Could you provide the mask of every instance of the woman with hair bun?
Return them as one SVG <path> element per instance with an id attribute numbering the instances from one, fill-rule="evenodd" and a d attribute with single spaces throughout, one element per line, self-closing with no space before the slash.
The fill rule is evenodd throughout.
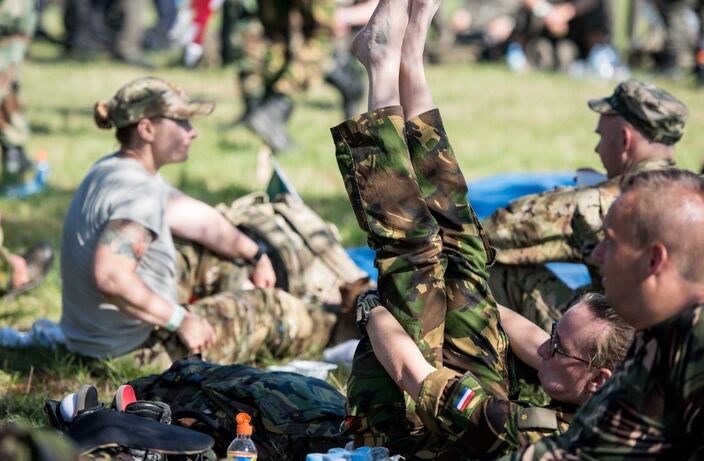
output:
<path id="1" fill-rule="evenodd" d="M 164 367 L 189 353 L 202 353 L 210 360 L 227 363 L 252 360 L 256 354 L 273 343 L 279 351 L 289 352 L 288 344 L 309 348 L 314 324 L 324 321 L 320 308 L 315 311 L 298 299 L 274 287 L 276 279 L 269 257 L 257 243 L 243 234 L 214 208 L 175 189 L 158 173 L 162 166 L 186 161 L 197 132 L 189 121 L 192 117 L 212 113 L 213 102 L 192 100 L 177 86 L 156 77 L 145 77 L 126 84 L 109 101 L 95 103 L 93 120 L 100 129 L 114 129 L 120 149 L 96 161 L 73 196 L 63 228 L 61 273 L 63 282 L 61 327 L 70 351 L 99 359 L 126 355 L 139 366 L 146 364 Z M 221 281 L 230 279 L 234 259 L 250 263 L 248 289 L 219 292 Z M 291 323 L 293 319 L 300 324 L 280 334 L 283 322 Z M 188 241 L 175 246 L 174 237 Z"/>

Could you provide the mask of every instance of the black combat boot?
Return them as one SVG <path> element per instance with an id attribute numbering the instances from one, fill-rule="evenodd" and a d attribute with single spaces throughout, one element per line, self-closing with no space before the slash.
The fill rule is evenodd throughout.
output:
<path id="1" fill-rule="evenodd" d="M 265 98 L 262 103 L 253 109 L 242 118 L 245 125 L 268 145 L 274 153 L 284 151 L 291 147 L 291 141 L 287 131 L 287 123 L 293 109 L 293 105 L 290 98 L 282 94 L 274 94 Z"/>

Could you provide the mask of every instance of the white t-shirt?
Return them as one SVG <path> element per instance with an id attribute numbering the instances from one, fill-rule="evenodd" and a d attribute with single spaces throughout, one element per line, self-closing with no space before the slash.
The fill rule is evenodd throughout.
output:
<path id="1" fill-rule="evenodd" d="M 93 165 L 74 195 L 68 210 L 63 229 L 61 246 L 62 312 L 60 326 L 65 336 L 68 349 L 79 354 L 99 358 L 120 356 L 137 348 L 147 340 L 154 327 L 119 311 L 116 306 L 108 303 L 98 289 L 93 276 L 93 263 L 98 240 L 109 221 L 118 219 L 134 221 L 152 232 L 155 238 L 140 261 L 137 274 L 150 288 L 167 300 L 177 302 L 175 248 L 165 215 L 167 199 L 177 191 L 158 174 L 152 176 L 135 160 L 112 154 L 101 159 Z"/>

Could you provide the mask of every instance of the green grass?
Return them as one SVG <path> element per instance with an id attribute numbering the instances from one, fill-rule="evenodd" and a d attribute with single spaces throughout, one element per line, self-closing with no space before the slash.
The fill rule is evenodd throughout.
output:
<path id="1" fill-rule="evenodd" d="M 188 163 L 164 168 L 163 175 L 184 191 L 212 204 L 231 200 L 264 186 L 255 179 L 259 141 L 243 128 L 225 128 L 243 109 L 236 92 L 233 68 L 188 70 L 166 66 L 149 72 L 107 61 L 79 62 L 62 60 L 57 49 L 40 43 L 31 50 L 33 58 L 22 68 L 22 92 L 33 132 L 28 151 L 47 150 L 52 169 L 51 187 L 43 194 L 23 200 L 0 199 L 6 246 L 18 253 L 35 241 L 48 240 L 58 250 L 63 217 L 74 190 L 93 161 L 117 148 L 112 132 L 97 129 L 92 120 L 92 107 L 97 100 L 110 98 L 120 85 L 133 78 L 153 73 L 184 86 L 192 96 L 216 99 L 218 106 L 212 116 L 194 121 L 199 134 Z M 575 80 L 552 74 L 512 75 L 501 66 L 476 66 L 459 61 L 430 68 L 427 75 L 466 176 L 469 180 L 508 171 L 565 171 L 582 166 L 601 167 L 593 149 L 598 137 L 593 132 L 598 117 L 585 107 L 588 98 L 610 94 L 614 83 L 595 80 Z M 307 204 L 338 225 L 346 247 L 364 243 L 346 198 L 334 158 L 328 127 L 342 121 L 337 96 L 329 87 L 317 87 L 296 97 L 296 107 L 290 127 L 297 148 L 277 159 Z M 39 409 L 44 398 L 58 398 L 87 382 L 95 383 L 107 402 L 118 385 L 149 370 L 124 369 L 109 362 L 100 364 L 83 360 L 62 351 L 31 350 L 0 350 L 0 420 L 25 419 L 36 426 L 45 423 Z M 0 325 L 23 329 L 42 316 L 58 322 L 61 313 L 59 262 L 40 288 L 7 304 L 0 311 Z M 688 131 L 677 150 L 681 166 L 698 169 L 704 152 L 703 114 L 700 110 L 704 95 L 686 83 L 656 82 L 681 98 L 692 110 Z"/>

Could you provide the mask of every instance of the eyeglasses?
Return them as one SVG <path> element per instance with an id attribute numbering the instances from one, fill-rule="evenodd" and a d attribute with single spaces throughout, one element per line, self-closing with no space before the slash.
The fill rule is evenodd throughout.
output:
<path id="1" fill-rule="evenodd" d="M 557 319 L 552 322 L 552 327 L 550 337 L 550 352 L 552 358 L 557 353 L 563 356 L 571 358 L 583 363 L 591 367 L 592 366 L 592 362 L 578 357 L 574 355 L 568 353 L 561 349 L 557 341 L 557 330 L 556 328 L 558 323 Z"/>

